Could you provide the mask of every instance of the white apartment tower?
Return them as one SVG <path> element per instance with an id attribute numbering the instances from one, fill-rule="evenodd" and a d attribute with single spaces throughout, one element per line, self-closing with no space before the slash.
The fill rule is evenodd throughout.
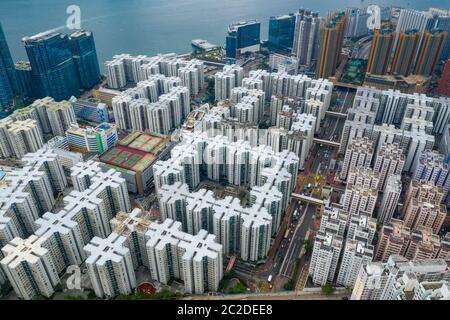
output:
<path id="1" fill-rule="evenodd" d="M 136 277 L 134 271 L 130 250 L 124 245 L 126 238 L 115 233 L 112 233 L 105 239 L 94 237 L 89 244 L 84 247 L 87 257 L 86 264 L 91 282 L 95 292 L 98 297 L 105 297 L 109 298 L 114 297 L 120 294 L 130 294 L 136 286 Z"/>
<path id="2" fill-rule="evenodd" d="M 215 242 L 215 236 L 209 234 L 205 230 L 201 230 L 197 235 L 191 235 L 181 231 L 181 223 L 167 218 L 162 224 L 151 224 L 146 235 L 148 239 L 147 244 L 147 251 L 150 269 L 152 278 L 162 283 L 167 284 L 172 277 L 182 280 L 184 283 L 186 293 L 192 293 L 201 294 L 208 291 L 217 291 L 223 274 L 222 245 Z"/>
<path id="3" fill-rule="evenodd" d="M 391 175 L 387 177 L 385 186 L 382 198 L 382 200 L 377 219 L 380 224 L 385 224 L 390 221 L 398 205 L 399 200 L 402 188 L 401 175 Z"/>
<path id="4" fill-rule="evenodd" d="M 401 175 L 405 162 L 405 156 L 402 149 L 396 142 L 392 144 L 384 144 L 380 147 L 375 159 L 374 170 L 379 173 L 380 177 L 380 183 L 378 189 L 380 191 L 384 190 L 386 187 L 388 177 L 395 175 Z"/>
<path id="5" fill-rule="evenodd" d="M 370 139 L 364 137 L 358 138 L 354 138 L 352 142 L 348 146 L 346 151 L 344 160 L 340 176 L 341 180 L 346 180 L 351 167 L 357 167 L 361 166 L 366 167 L 370 167 L 372 160 L 373 154 L 374 152 L 372 142 Z"/>
<path id="6" fill-rule="evenodd" d="M 54 287 L 60 282 L 56 268 L 53 263 L 50 252 L 41 246 L 41 239 L 32 234 L 28 239 L 15 238 L 2 248 L 4 257 L 0 262 L 4 272 L 19 298 L 30 300 L 37 295 L 42 295 L 46 297 L 51 297 L 54 292 Z"/>

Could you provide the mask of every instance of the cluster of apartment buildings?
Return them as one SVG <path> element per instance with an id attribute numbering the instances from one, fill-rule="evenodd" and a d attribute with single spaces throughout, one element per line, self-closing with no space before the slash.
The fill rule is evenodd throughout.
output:
<path id="1" fill-rule="evenodd" d="M 47 97 L 45 98 L 36 100 L 29 106 L 25 108 L 19 109 L 9 116 L 0 120 L 0 156 L 5 158 L 12 157 L 20 158 L 27 153 L 38 151 L 44 144 L 44 135 L 47 134 L 54 136 L 64 136 L 67 129 L 71 124 L 77 121 L 71 104 L 67 101 L 55 102 L 53 98 Z"/>
<path id="2" fill-rule="evenodd" d="M 268 252 L 271 234 L 278 229 L 290 198 L 290 194 L 295 186 L 295 180 L 298 170 L 298 157 L 289 151 L 275 152 L 268 146 L 253 147 L 244 140 L 231 141 L 225 136 L 209 136 L 204 132 L 183 132 L 181 143 L 172 149 L 170 159 L 157 162 L 153 168 L 154 181 L 158 193 L 161 215 L 182 222 L 183 230 L 193 234 L 202 228 L 216 235 L 219 242 L 223 245 L 225 255 L 240 253 L 242 259 L 256 261 L 263 259 Z M 236 198 L 215 199 L 214 194 L 203 189 L 193 193 L 203 177 L 219 182 L 223 181 L 236 186 L 251 186 L 251 207 L 243 207 Z"/>
<path id="3" fill-rule="evenodd" d="M 52 148 L 44 148 L 33 154 L 28 154 L 22 158 L 26 165 L 7 174 L 7 185 L 1 194 L 0 242 L 2 249 L 0 256 L 2 285 L 7 279 L 19 298 L 30 299 L 37 295 L 51 297 L 60 282 L 60 276 L 68 266 L 86 264 L 91 285 L 98 297 L 108 297 L 132 293 L 136 285 L 135 269 L 141 266 L 148 266 L 153 279 L 166 284 L 173 278 L 181 279 L 185 285 L 185 291 L 189 293 L 200 293 L 217 290 L 222 274 L 222 246 L 214 241 L 216 237 L 201 229 L 196 236 L 181 232 L 181 224 L 167 219 L 160 225 L 139 209 L 131 210 L 126 182 L 116 170 L 110 169 L 105 171 L 98 162 L 92 161 L 78 163 L 72 168 L 71 177 L 74 190 L 64 197 L 62 210 L 52 213 L 56 193 L 64 190 L 67 183 L 57 156 Z"/>

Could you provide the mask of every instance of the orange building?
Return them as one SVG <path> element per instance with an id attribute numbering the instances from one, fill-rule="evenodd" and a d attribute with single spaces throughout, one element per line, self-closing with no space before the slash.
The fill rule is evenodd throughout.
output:
<path id="1" fill-rule="evenodd" d="M 322 26 L 320 30 L 319 41 L 319 50 L 316 71 L 316 78 L 327 78 L 334 75 L 339 62 L 339 59 L 342 48 L 347 17 L 343 11 L 339 13 L 335 13 L 330 16 Z"/>
<path id="2" fill-rule="evenodd" d="M 408 30 L 410 31 L 401 32 L 399 36 L 398 41 L 397 47 L 395 51 L 394 56 L 391 67 L 391 74 L 396 75 L 408 76 L 413 70 L 415 60 L 421 37 L 422 34 L 416 30 Z"/>
<path id="3" fill-rule="evenodd" d="M 448 33 L 437 29 L 426 32 L 423 41 L 415 67 L 414 74 L 422 75 L 427 76 L 431 76 L 434 72 L 435 68 L 443 50 Z"/>

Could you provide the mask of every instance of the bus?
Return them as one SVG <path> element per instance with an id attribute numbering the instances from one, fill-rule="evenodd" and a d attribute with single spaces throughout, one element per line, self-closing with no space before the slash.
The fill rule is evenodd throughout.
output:
<path id="1" fill-rule="evenodd" d="M 285 239 L 288 238 L 290 229 L 288 228 L 287 227 L 284 237 Z"/>

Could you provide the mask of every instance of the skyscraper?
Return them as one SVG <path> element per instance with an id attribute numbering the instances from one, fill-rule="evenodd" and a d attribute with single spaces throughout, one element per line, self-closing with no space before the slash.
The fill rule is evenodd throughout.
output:
<path id="1" fill-rule="evenodd" d="M 20 88 L 17 80 L 16 73 L 14 65 L 9 49 L 1 24 L 0 25 L 0 107 L 7 105 L 11 102 L 12 97 L 16 94 L 20 92 Z"/>
<path id="2" fill-rule="evenodd" d="M 423 35 L 426 31 L 430 30 L 436 26 L 437 20 L 437 15 L 430 12 L 419 11 L 412 9 L 402 9 L 400 12 L 397 24 L 396 31 L 397 35 L 395 48 L 398 43 L 401 33 L 406 32 L 412 30 L 416 30 Z"/>
<path id="3" fill-rule="evenodd" d="M 42 33 L 31 37 L 25 37 L 23 40 L 32 69 L 32 73 L 33 81 L 36 87 L 36 95 L 39 97 L 51 96 L 57 101 L 67 99 L 73 96 L 78 96 L 80 92 L 81 87 L 75 61 L 72 55 L 70 39 L 67 35 L 59 33 Z"/>
<path id="4" fill-rule="evenodd" d="M 394 56 L 391 67 L 391 74 L 395 75 L 399 75 L 408 76 L 413 70 L 415 60 L 421 37 L 422 33 L 414 29 L 409 31 L 401 32 L 398 36 L 397 46 L 395 51 Z"/>
<path id="5" fill-rule="evenodd" d="M 86 31 L 75 31 L 70 36 L 70 40 L 72 48 L 73 58 L 77 67 L 80 83 L 83 89 L 90 89 L 96 85 L 100 80 L 101 77 L 94 39 L 92 32 Z"/>
<path id="6" fill-rule="evenodd" d="M 293 44 L 296 21 L 296 18 L 294 14 L 286 14 L 288 15 L 274 16 L 270 17 L 269 23 L 269 27 L 268 44 L 270 49 L 288 52 L 292 51 Z"/>
<path id="7" fill-rule="evenodd" d="M 226 40 L 226 57 L 232 59 L 237 59 L 242 54 L 246 52 L 258 52 L 260 49 L 260 23 L 256 20 L 249 20 L 247 21 L 243 21 L 229 25 Z"/>
<path id="8" fill-rule="evenodd" d="M 296 56 L 299 65 L 311 66 L 317 55 L 318 49 L 319 32 L 320 28 L 321 20 L 318 16 L 318 13 L 307 11 L 309 10 L 300 9 L 298 13 L 296 13 L 296 21 L 295 30 L 292 53 Z"/>
<path id="9" fill-rule="evenodd" d="M 437 23 L 435 27 L 448 33 L 450 33 L 450 10 L 443 10 L 432 8 L 430 8 L 430 12 L 434 13 L 438 15 L 438 19 Z M 442 52 L 441 59 L 446 59 L 450 58 L 450 36 L 448 36 L 445 42 L 443 51 Z"/>
<path id="10" fill-rule="evenodd" d="M 391 28 L 386 26 L 379 29 L 375 29 L 367 67 L 367 73 L 378 75 L 382 75 L 386 74 L 389 65 L 390 57 L 394 43 L 396 35 L 395 31 Z"/>
<path id="11" fill-rule="evenodd" d="M 15 62 L 15 67 L 17 78 L 18 81 L 20 86 L 22 95 L 26 97 L 30 98 L 34 96 L 32 76 L 30 63 L 27 61 L 20 61 L 16 63 Z"/>
<path id="12" fill-rule="evenodd" d="M 354 37 L 356 38 L 364 36 L 368 34 L 369 30 L 367 26 L 367 21 L 370 16 L 365 9 L 355 8 L 346 8 L 346 14 L 348 17 L 345 30 L 345 37 Z"/>
<path id="13" fill-rule="evenodd" d="M 339 59 L 343 43 L 345 27 L 347 18 L 344 12 L 339 12 L 331 15 L 325 22 L 320 29 L 319 44 L 318 60 L 316 68 L 316 78 L 327 78 L 330 76 L 334 75 L 339 62 Z"/>
<path id="14" fill-rule="evenodd" d="M 426 32 L 424 36 L 416 63 L 414 73 L 420 75 L 427 76 L 431 76 L 434 72 L 436 66 L 441 56 L 442 51 L 444 47 L 446 39 L 449 34 L 438 29 L 433 29 L 433 30 Z"/>

